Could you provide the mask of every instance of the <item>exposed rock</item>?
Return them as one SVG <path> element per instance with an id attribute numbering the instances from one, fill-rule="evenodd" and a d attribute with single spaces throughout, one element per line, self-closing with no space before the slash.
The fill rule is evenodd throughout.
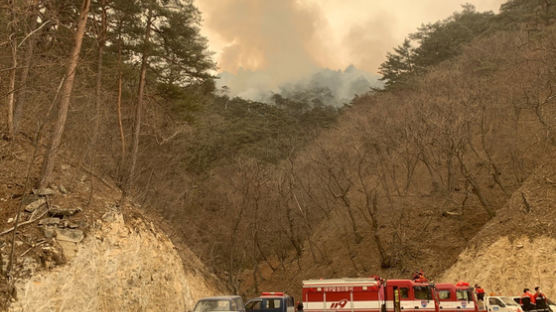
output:
<path id="1" fill-rule="evenodd" d="M 61 208 L 57 206 L 53 206 L 49 211 L 49 215 L 53 217 L 63 217 L 72 216 L 81 211 L 83 210 L 79 207 L 73 208 Z"/>
<path id="2" fill-rule="evenodd" d="M 44 198 L 43 198 L 41 198 L 37 200 L 32 202 L 25 207 L 25 211 L 28 212 L 32 213 L 33 212 L 38 208 L 47 202 L 46 201 Z"/>
<path id="3" fill-rule="evenodd" d="M 114 222 L 103 222 L 100 227 L 94 227 L 84 240 L 79 244 L 59 242 L 63 249 L 62 258 L 67 260 L 67 265 L 57 267 L 52 270 L 39 272 L 28 279 L 16 281 L 16 285 L 19 293 L 18 300 L 12 303 L 10 311 L 32 311 L 36 312 L 53 311 L 183 311 L 191 310 L 196 300 L 203 296 L 218 295 L 215 285 L 199 274 L 195 274 L 193 270 L 204 270 L 200 261 L 197 268 L 192 265 L 185 272 L 182 260 L 167 237 L 158 230 L 156 234 L 142 220 L 129 225 L 124 224 L 122 216 L 117 214 Z M 48 249 L 43 251 L 41 259 L 45 265 L 51 265 L 60 254 L 55 250 Z M 74 250 L 72 255 L 66 247 Z M 102 241 L 95 237 L 103 237 Z M 191 252 L 191 259 L 195 257 Z"/>
<path id="4" fill-rule="evenodd" d="M 43 227 L 42 228 L 43 233 L 46 238 L 52 238 L 56 236 L 56 233 L 53 227 L 47 226 Z"/>
<path id="5" fill-rule="evenodd" d="M 25 257 L 22 259 L 21 266 L 21 273 L 25 274 L 23 275 L 28 275 L 33 274 L 33 273 L 36 269 L 38 265 L 38 263 L 31 257 Z"/>
<path id="6" fill-rule="evenodd" d="M 9 218 L 7 221 L 8 224 L 13 222 L 14 220 L 14 218 Z"/>
<path id="7" fill-rule="evenodd" d="M 74 229 L 65 229 L 55 228 L 54 230 L 56 233 L 56 239 L 62 241 L 72 242 L 77 243 L 82 241 L 84 237 L 84 235 L 83 231 Z"/>
<path id="8" fill-rule="evenodd" d="M 67 228 L 74 229 L 79 227 L 79 225 L 75 223 L 68 220 L 63 220 L 63 224 L 62 222 L 63 227 Z"/>
<path id="9" fill-rule="evenodd" d="M 556 264 L 556 238 L 543 236 L 533 238 L 528 236 L 512 237 L 503 236 L 492 243 L 469 247 L 461 253 L 456 263 L 438 278 L 438 282 L 472 281 L 479 284 L 490 292 L 501 294 L 519 294 L 525 285 L 541 285 L 546 295 L 550 298 L 556 294 Z M 521 246 L 517 250 L 512 248 L 512 245 L 516 247 Z"/>
<path id="10" fill-rule="evenodd" d="M 46 187 L 48 188 L 38 189 L 33 189 L 33 193 L 36 195 L 42 196 L 53 195 L 56 193 L 53 189 Z"/>
<path id="11" fill-rule="evenodd" d="M 59 188 L 59 191 L 63 194 L 67 194 L 68 192 L 68 191 L 64 186 L 60 184 L 58 188 Z"/>
<path id="12" fill-rule="evenodd" d="M 49 217 L 51 218 L 45 218 L 39 221 L 39 225 L 44 225 L 48 226 L 55 225 L 59 225 L 61 221 L 61 219 L 53 217 Z"/>
<path id="13" fill-rule="evenodd" d="M 47 268 L 51 268 L 57 265 L 63 264 L 66 262 L 62 248 L 57 244 L 49 246 L 44 246 L 41 248 L 39 257 L 43 266 Z"/>

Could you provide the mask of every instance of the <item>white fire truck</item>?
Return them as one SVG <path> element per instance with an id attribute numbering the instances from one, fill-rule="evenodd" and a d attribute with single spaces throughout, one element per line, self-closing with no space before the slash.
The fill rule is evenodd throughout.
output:
<path id="1" fill-rule="evenodd" d="M 378 278 L 345 278 L 341 279 L 332 279 L 310 280 L 303 281 L 303 300 L 305 307 L 304 312 L 410 312 L 439 312 L 439 308 L 435 293 L 434 287 L 426 281 L 402 280 L 382 280 Z"/>

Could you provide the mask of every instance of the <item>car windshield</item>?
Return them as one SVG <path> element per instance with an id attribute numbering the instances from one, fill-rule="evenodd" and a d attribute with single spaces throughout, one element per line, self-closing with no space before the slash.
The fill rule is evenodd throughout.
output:
<path id="1" fill-rule="evenodd" d="M 194 312 L 198 312 L 219 311 L 230 311 L 230 300 L 224 299 L 206 299 L 208 300 L 203 300 L 199 301 L 195 307 Z"/>
<path id="2" fill-rule="evenodd" d="M 265 299 L 263 305 L 265 310 L 266 309 L 270 310 L 273 309 L 279 309 L 281 308 L 282 300 L 280 299 Z"/>
<path id="3" fill-rule="evenodd" d="M 510 297 L 500 297 L 501 301 L 502 300 L 504 304 L 512 306 L 520 306 Z"/>

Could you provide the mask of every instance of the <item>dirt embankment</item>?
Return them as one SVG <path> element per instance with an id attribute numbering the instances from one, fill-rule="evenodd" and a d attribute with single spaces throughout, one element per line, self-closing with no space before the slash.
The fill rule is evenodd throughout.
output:
<path id="1" fill-rule="evenodd" d="M 171 240 L 171 228 L 158 216 L 132 204 L 120 210 L 115 208 L 121 193 L 113 182 L 93 174 L 69 155 L 61 155 L 60 164 L 56 167 L 53 181 L 45 191 L 37 191 L 25 186 L 27 168 L 30 161 L 30 145 L 22 141 L 8 148 L 5 144 L 0 146 L 0 232 L 9 233 L 0 236 L 0 259 L 8 260 L 11 250 L 13 228 L 20 203 L 23 209 L 14 242 L 14 265 L 10 273 L 14 282 L 14 292 L 2 273 L 0 277 L 0 310 L 20 311 L 185 311 L 192 308 L 196 300 L 203 296 L 220 294 L 223 289 L 217 278 L 211 274 L 183 242 Z M 41 159 L 36 158 L 32 166 L 31 177 L 37 177 Z M 7 272 L 7 260 L 0 271 Z M 7 300 L 9 307 L 2 307 Z"/>
<path id="2" fill-rule="evenodd" d="M 172 243 L 151 223 L 149 224 L 139 219 L 130 220 L 125 224 L 121 214 L 108 212 L 102 219 L 97 221 L 82 243 L 63 243 L 62 247 L 68 264 L 57 267 L 50 271 L 43 271 L 17 283 L 18 300 L 12 303 L 10 311 L 184 311 L 192 308 L 199 295 L 209 295 L 217 292 L 204 278 L 184 269 L 181 260 Z"/>

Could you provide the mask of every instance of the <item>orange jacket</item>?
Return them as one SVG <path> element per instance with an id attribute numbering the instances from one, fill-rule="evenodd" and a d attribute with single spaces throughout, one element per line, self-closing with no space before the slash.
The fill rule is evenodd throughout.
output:
<path id="1" fill-rule="evenodd" d="M 521 297 L 522 298 L 529 297 L 530 299 L 530 303 L 534 305 L 536 302 L 535 295 L 528 291 L 524 293 L 523 293 Z M 523 303 L 521 299 L 520 300 L 520 304 L 522 305 Z"/>

